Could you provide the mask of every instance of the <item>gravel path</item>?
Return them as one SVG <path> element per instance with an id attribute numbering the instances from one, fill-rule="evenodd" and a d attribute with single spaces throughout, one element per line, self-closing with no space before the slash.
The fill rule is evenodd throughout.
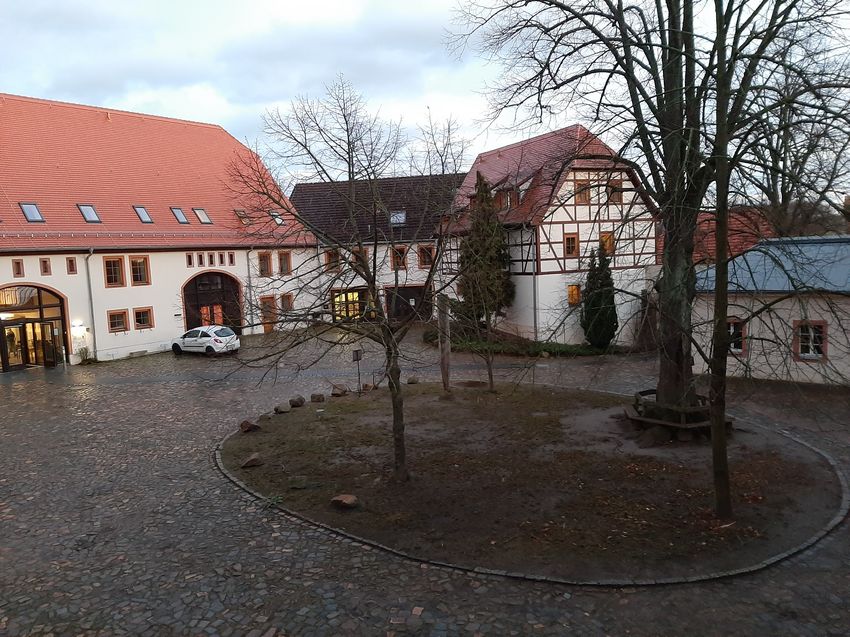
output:
<path id="1" fill-rule="evenodd" d="M 0 635 L 251 635 L 526 635 L 847 635 L 850 624 L 850 532 L 847 521 L 814 548 L 758 574 L 704 584 L 607 590 L 521 582 L 429 568 L 345 541 L 261 507 L 216 471 L 210 452 L 243 415 L 265 411 L 290 394 L 326 388 L 328 379 L 356 381 L 349 360 L 345 351 L 294 377 L 284 368 L 276 384 L 259 382 L 261 371 L 238 368 L 235 361 L 161 355 L 88 367 L 0 375 Z M 764 384 L 735 386 L 738 411 L 788 429 L 829 451 L 847 469 L 850 465 L 850 430 L 844 416 L 850 403 L 847 393 L 829 393 Z M 530 370 L 518 359 L 503 359 L 499 376 L 626 392 L 652 385 L 653 358 L 632 356 L 560 361 L 549 359 Z M 414 348 L 405 368 L 426 377 L 435 373 L 433 350 Z M 455 369 L 466 377 L 479 373 L 474 360 L 460 356 Z M 364 379 L 378 363 L 374 352 L 367 352 Z"/>

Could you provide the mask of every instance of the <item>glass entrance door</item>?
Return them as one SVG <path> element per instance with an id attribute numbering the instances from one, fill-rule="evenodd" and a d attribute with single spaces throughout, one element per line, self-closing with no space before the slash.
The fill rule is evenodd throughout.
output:
<path id="1" fill-rule="evenodd" d="M 57 357 L 56 336 L 54 333 L 54 325 L 51 321 L 37 324 L 40 332 L 42 348 L 43 364 L 46 367 L 55 367 L 57 364 Z"/>
<path id="2" fill-rule="evenodd" d="M 6 325 L 3 329 L 3 334 L 9 369 L 19 368 L 25 366 L 25 334 L 23 325 Z"/>

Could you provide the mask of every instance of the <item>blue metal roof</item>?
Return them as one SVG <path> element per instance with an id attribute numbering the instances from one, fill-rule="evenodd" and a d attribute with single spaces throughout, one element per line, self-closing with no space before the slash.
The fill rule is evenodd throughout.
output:
<path id="1" fill-rule="evenodd" d="M 764 292 L 785 293 L 797 291 L 850 292 L 850 235 L 833 235 L 821 237 L 798 237 L 763 240 L 753 248 L 729 261 L 729 292 Z M 709 292 L 715 289 L 715 269 L 713 266 L 696 273 L 696 292 Z"/>

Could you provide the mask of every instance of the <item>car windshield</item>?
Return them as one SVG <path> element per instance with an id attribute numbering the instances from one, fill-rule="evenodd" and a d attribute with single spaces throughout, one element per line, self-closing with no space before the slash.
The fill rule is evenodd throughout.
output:
<path id="1" fill-rule="evenodd" d="M 215 334 L 220 337 L 229 337 L 235 334 L 229 327 L 223 327 L 215 331 Z"/>

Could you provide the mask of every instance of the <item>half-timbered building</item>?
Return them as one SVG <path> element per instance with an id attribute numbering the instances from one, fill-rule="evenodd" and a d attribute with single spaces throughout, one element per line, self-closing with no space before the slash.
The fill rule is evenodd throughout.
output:
<path id="1" fill-rule="evenodd" d="M 517 293 L 500 327 L 531 339 L 580 344 L 585 338 L 579 322 L 580 301 L 591 251 L 603 246 L 611 258 L 620 328 L 617 341 L 630 343 L 640 327 L 643 294 L 649 284 L 648 268 L 655 263 L 655 224 L 650 203 L 642 194 L 639 182 L 608 146 L 582 126 L 575 125 L 482 153 L 476 158 L 455 199 L 456 235 L 448 245 L 443 270 L 447 279 L 457 267 L 457 249 L 463 234 L 464 218 L 474 192 L 477 173 L 481 173 L 491 187 L 508 237 L 511 257 L 510 269 Z"/>

